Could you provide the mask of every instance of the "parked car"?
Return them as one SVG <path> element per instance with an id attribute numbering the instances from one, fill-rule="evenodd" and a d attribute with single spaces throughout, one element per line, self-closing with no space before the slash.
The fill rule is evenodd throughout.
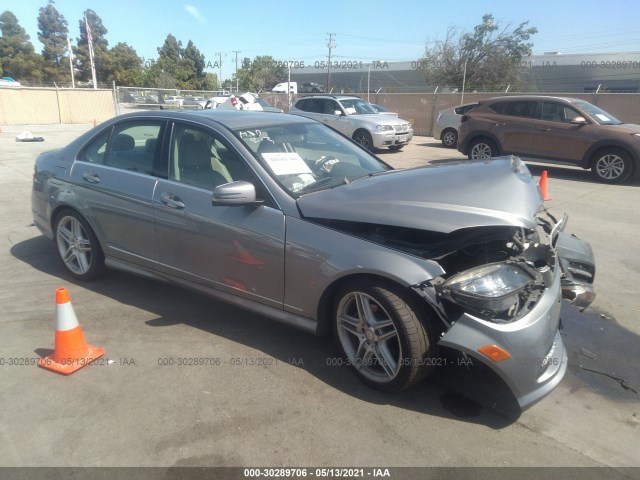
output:
<path id="1" fill-rule="evenodd" d="M 17 81 L 10 77 L 4 77 L 0 78 L 0 88 L 16 88 L 21 87 L 21 83 Z"/>
<path id="2" fill-rule="evenodd" d="M 462 115 L 467 113 L 478 105 L 477 103 L 470 103 L 472 104 L 463 105 L 447 109 L 439 112 L 434 128 L 433 135 L 434 139 L 441 140 L 443 146 L 450 148 L 455 148 L 458 141 L 458 132 L 461 122 Z"/>
<path id="3" fill-rule="evenodd" d="M 163 103 L 170 105 L 180 106 L 183 104 L 184 98 L 185 97 L 179 96 L 168 96 L 164 98 L 164 102 Z"/>
<path id="4" fill-rule="evenodd" d="M 310 82 L 306 82 L 308 83 L 302 83 L 298 88 L 298 93 L 325 93 L 325 86 L 317 83 Z"/>
<path id="5" fill-rule="evenodd" d="M 297 94 L 298 92 L 297 82 L 283 82 L 279 83 L 272 88 L 272 93 L 286 93 L 288 92 L 292 94 Z"/>
<path id="6" fill-rule="evenodd" d="M 250 92 L 237 96 L 233 94 L 227 97 L 216 97 L 209 100 L 205 106 L 205 109 L 233 110 L 254 111 L 262 111 L 282 113 L 281 109 L 273 106 L 264 99 L 258 95 Z"/>
<path id="7" fill-rule="evenodd" d="M 412 126 L 408 121 L 390 116 L 382 116 L 367 102 L 358 97 L 339 95 L 323 95 L 319 96 L 310 96 L 298 99 L 290 109 L 288 113 L 303 116 L 320 121 L 337 130 L 359 143 L 368 150 L 387 148 L 391 150 L 400 150 L 411 141 L 413 134 Z"/>
<path id="8" fill-rule="evenodd" d="M 378 114 L 388 115 L 396 117 L 400 116 L 397 114 L 399 113 L 392 112 L 387 109 L 384 107 L 378 104 L 371 104 L 371 106 L 375 109 Z"/>
<path id="9" fill-rule="evenodd" d="M 479 102 L 478 106 L 462 117 L 458 149 L 472 160 L 513 153 L 534 161 L 571 163 L 591 171 L 594 177 L 604 183 L 619 183 L 640 172 L 640 126 L 621 122 L 612 115 L 585 100 L 563 97 L 541 96 L 516 96 L 512 97 L 501 97 Z"/>
<path id="10" fill-rule="evenodd" d="M 71 276 L 82 281 L 99 277 L 107 267 L 183 285 L 315 334 L 333 331 L 344 360 L 362 381 L 381 390 L 401 390 L 421 380 L 438 364 L 440 346 L 451 347 L 495 371 L 506 382 L 523 408 L 543 397 L 561 381 L 567 366 L 567 355 L 558 330 L 561 292 L 578 306 L 587 306 L 593 298 L 594 261 L 588 244 L 562 232 L 567 217 L 559 220 L 544 209 L 539 189 L 523 162 L 513 157 L 397 171 L 326 125 L 298 116 L 259 112 L 168 110 L 139 112 L 109 119 L 61 149 L 41 154 L 35 161 L 31 207 L 35 224 L 52 241 L 62 264 Z"/>
<path id="11" fill-rule="evenodd" d="M 191 96 L 185 96 L 182 102 L 182 107 L 188 109 L 201 109 L 205 107 L 207 101 L 203 97 Z"/>

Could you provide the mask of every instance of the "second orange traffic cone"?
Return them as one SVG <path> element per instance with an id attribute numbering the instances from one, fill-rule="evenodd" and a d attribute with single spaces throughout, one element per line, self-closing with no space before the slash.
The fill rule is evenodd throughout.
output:
<path id="1" fill-rule="evenodd" d="M 55 349 L 53 354 L 43 358 L 38 362 L 38 366 L 67 376 L 104 355 L 105 349 L 88 345 L 73 309 L 68 292 L 65 288 L 58 288 L 56 292 L 56 318 Z"/>
<path id="2" fill-rule="evenodd" d="M 539 181 L 539 187 L 541 191 L 543 198 L 544 201 L 548 201 L 553 199 L 548 195 L 548 188 L 547 184 L 548 174 L 547 170 L 543 170 L 541 177 Z"/>

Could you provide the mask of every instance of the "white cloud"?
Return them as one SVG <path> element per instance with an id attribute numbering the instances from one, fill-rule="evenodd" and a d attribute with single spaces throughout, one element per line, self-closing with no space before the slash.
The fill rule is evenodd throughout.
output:
<path id="1" fill-rule="evenodd" d="M 185 5 L 184 7 L 188 14 L 192 16 L 195 20 L 202 24 L 207 24 L 207 20 L 206 19 L 200 12 L 197 7 L 190 5 Z"/>

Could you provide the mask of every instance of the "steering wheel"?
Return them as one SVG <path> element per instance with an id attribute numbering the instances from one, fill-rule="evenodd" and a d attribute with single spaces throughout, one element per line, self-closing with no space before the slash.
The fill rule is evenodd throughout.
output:
<path id="1" fill-rule="evenodd" d="M 330 174 L 332 169 L 335 164 L 341 161 L 335 157 L 331 156 L 324 156 L 315 161 L 315 165 L 317 169 L 326 174 Z"/>

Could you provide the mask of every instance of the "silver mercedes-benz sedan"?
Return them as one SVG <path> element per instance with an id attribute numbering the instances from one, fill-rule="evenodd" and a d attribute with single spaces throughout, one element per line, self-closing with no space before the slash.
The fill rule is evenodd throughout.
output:
<path id="1" fill-rule="evenodd" d="M 562 232 L 566 218 L 558 219 L 545 210 L 538 186 L 523 163 L 514 157 L 396 171 L 359 145 L 322 124 L 299 116 L 262 112 L 204 111 L 141 112 L 117 117 L 89 131 L 64 148 L 40 155 L 35 162 L 32 205 L 35 224 L 54 244 L 61 261 L 75 279 L 91 280 L 110 267 L 187 286 L 316 334 L 332 331 L 347 363 L 365 383 L 382 390 L 401 390 L 423 379 L 437 364 L 439 346 L 451 347 L 490 367 L 508 384 L 523 409 L 544 396 L 562 380 L 568 359 L 558 330 L 561 296 L 583 308 L 593 300 L 594 259 L 588 244 Z"/>

